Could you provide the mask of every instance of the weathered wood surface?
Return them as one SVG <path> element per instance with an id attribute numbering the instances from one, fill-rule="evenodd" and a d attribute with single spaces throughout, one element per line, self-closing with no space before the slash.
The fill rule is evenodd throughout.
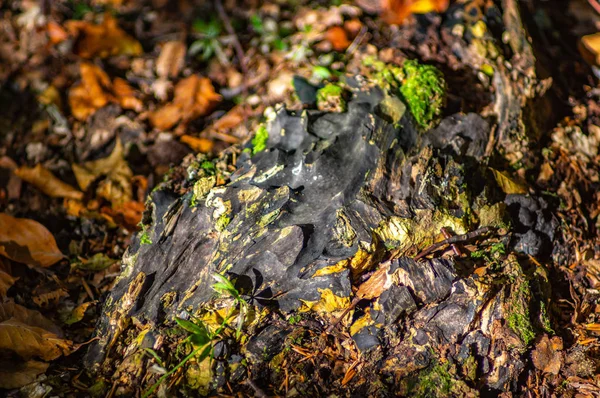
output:
<path id="1" fill-rule="evenodd" d="M 294 386 L 303 395 L 315 388 L 324 393 L 352 387 L 366 394 L 418 391 L 419 381 L 447 375 L 456 380 L 446 392 L 451 395 L 475 394 L 477 390 L 506 391 L 513 389 L 526 362 L 525 348 L 544 327 L 540 314 L 545 298 L 543 277 L 531 273 L 527 255 L 547 255 L 557 224 L 541 200 L 525 195 L 506 195 L 498 186 L 486 164 L 496 148 L 523 154 L 528 142 L 524 129 L 524 108 L 543 88 L 535 78 L 534 62 L 514 0 L 503 1 L 503 19 L 514 53 L 512 71 L 501 54 L 492 60 L 474 52 L 476 46 L 466 38 L 456 39 L 455 53 L 476 70 L 486 61 L 495 66 L 493 118 L 473 113 L 450 115 L 429 132 L 420 132 L 407 110 L 399 121 L 381 103 L 387 97 L 380 89 L 355 84 L 346 113 L 292 112 L 280 107 L 268 125 L 267 149 L 256 154 L 242 153 L 225 185 L 215 186 L 216 177 L 203 174 L 166 183 L 152 194 L 145 221 L 148 225 L 143 242 L 139 234 L 123 260 L 123 271 L 109 297 L 97 333 L 99 340 L 89 349 L 87 361 L 93 369 L 109 373 L 115 370 L 125 395 L 128 383 L 146 381 L 143 369 L 132 367 L 129 356 L 145 347 L 160 347 L 160 337 L 176 316 L 186 317 L 214 304 L 213 273 L 225 273 L 256 308 L 267 307 L 270 314 L 290 315 L 312 303 L 311 321 L 301 325 L 320 334 L 351 301 L 357 287 L 385 262 L 388 267 L 380 294 L 365 297 L 351 316 L 335 327 L 333 336 L 349 328 L 352 338 L 363 354 L 363 371 L 370 373 L 344 386 L 338 382 L 311 388 L 310 379 Z M 281 382 L 281 375 L 269 372 L 271 360 L 282 351 L 294 327 L 272 315 L 253 325 L 248 342 L 238 353 L 249 361 L 243 368 L 263 389 Z M 506 246 L 506 254 L 482 260 L 439 253 L 415 261 L 414 256 L 442 237 L 440 227 L 450 227 L 458 235 L 486 226 L 502 230 L 501 220 L 510 220 L 511 230 L 480 237 L 469 243 L 476 245 L 486 241 Z M 235 385 L 241 380 L 231 368 L 232 356 L 218 359 L 215 366 L 222 365 L 221 378 Z M 172 186 L 197 186 L 180 196 Z M 141 330 L 151 330 L 143 342 L 134 340 Z M 315 310 L 320 305 L 334 312 Z M 197 164 L 192 174 L 202 173 Z M 402 104 L 394 104 L 402 115 Z M 448 27 L 439 27 L 441 36 Z M 231 153 L 221 160 L 231 161 Z M 210 387 L 218 390 L 220 381 Z"/>

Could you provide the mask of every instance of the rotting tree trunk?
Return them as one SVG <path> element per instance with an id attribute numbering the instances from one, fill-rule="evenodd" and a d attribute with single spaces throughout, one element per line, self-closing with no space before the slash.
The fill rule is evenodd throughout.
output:
<path id="1" fill-rule="evenodd" d="M 541 316 L 547 289 L 541 272 L 531 272 L 530 256 L 547 255 L 557 223 L 546 211 L 544 201 L 528 195 L 505 194 L 487 167 L 490 156 L 504 155 L 510 160 L 528 160 L 525 110 L 529 100 L 545 88 L 535 79 L 534 61 L 514 0 L 503 0 L 503 20 L 514 55 L 512 71 L 501 54 L 492 61 L 482 47 L 496 45 L 489 32 L 479 39 L 454 38 L 453 51 L 477 71 L 485 64 L 494 66 L 494 99 L 492 119 L 473 113 L 448 116 L 434 129 L 422 133 L 405 107 L 379 88 L 350 82 L 352 97 L 344 113 L 327 113 L 316 111 L 293 112 L 280 108 L 269 123 L 266 149 L 254 154 L 252 145 L 238 157 L 234 174 L 214 174 L 211 167 L 195 162 L 151 194 L 143 233 L 139 234 L 123 259 L 123 270 L 108 298 L 97 331 L 98 341 L 90 348 L 87 358 L 90 368 L 110 376 L 118 394 L 130 394 L 155 382 L 159 377 L 148 370 L 154 360 L 144 354 L 143 348 L 152 348 L 170 360 L 170 369 L 177 364 L 172 331 L 174 317 L 201 319 L 208 325 L 236 306 L 229 298 L 215 298 L 213 273 L 221 273 L 231 280 L 252 309 L 240 321 L 242 337 L 232 332 L 241 316 L 238 312 L 223 335 L 214 340 L 214 360 L 191 362 L 184 373 L 175 375 L 181 392 L 254 391 L 257 395 L 296 392 L 302 396 L 353 391 L 363 396 L 393 394 L 438 396 L 476 394 L 478 390 L 511 391 L 526 365 L 526 349 L 545 324 Z M 414 257 L 443 237 L 442 227 L 472 239 L 447 251 Z M 216 170 L 224 170 L 236 153 L 235 148 L 216 161 Z M 327 329 L 350 305 L 354 310 L 328 333 Z M 454 8 L 448 11 L 462 17 L 459 22 L 469 30 L 469 22 Z M 486 233 L 474 237 L 470 232 L 486 227 Z"/>

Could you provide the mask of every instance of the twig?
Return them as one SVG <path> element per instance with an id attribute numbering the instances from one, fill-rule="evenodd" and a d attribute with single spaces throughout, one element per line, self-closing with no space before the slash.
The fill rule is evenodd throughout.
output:
<path id="1" fill-rule="evenodd" d="M 240 67 L 245 76 L 248 71 L 247 69 L 245 53 L 231 24 L 231 22 L 224 8 L 221 0 L 215 0 L 215 5 L 220 18 L 222 21 L 227 32 L 232 38 L 233 44 L 238 58 L 240 63 Z"/>
<path id="2" fill-rule="evenodd" d="M 452 237 L 452 236 L 445 227 L 442 227 L 441 229 L 441 233 L 443 234 L 445 239 L 448 239 Z M 450 245 L 453 251 L 456 256 L 461 256 L 462 253 L 461 252 L 458 247 L 454 244 L 452 244 Z"/>
<path id="3" fill-rule="evenodd" d="M 462 235 L 453 236 L 444 240 L 440 242 L 435 243 L 431 245 L 422 251 L 416 256 L 415 255 L 414 260 L 417 260 L 442 247 L 453 244 L 458 243 L 462 243 L 488 233 L 494 230 L 494 228 L 487 226 Z"/>
<path id="4" fill-rule="evenodd" d="M 600 2 L 599 4 L 598 0 L 588 0 L 588 3 L 593 7 L 596 12 L 600 14 Z"/>

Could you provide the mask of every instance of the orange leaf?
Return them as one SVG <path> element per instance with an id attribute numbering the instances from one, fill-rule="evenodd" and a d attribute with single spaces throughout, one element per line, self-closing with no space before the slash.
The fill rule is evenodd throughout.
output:
<path id="1" fill-rule="evenodd" d="M 390 24 L 402 24 L 409 15 L 413 14 L 422 14 L 432 12 L 443 12 L 448 8 L 449 0 L 382 0 L 381 9 L 382 7 L 382 15 L 385 21 Z"/>
<path id="2" fill-rule="evenodd" d="M 52 234 L 41 224 L 33 220 L 13 217 L 4 213 L 0 213 L 0 254 L 14 261 L 31 265 L 42 267 L 47 267 L 65 258 L 58 248 L 55 240 Z"/>
<path id="3" fill-rule="evenodd" d="M 167 130 L 171 128 L 180 121 L 187 122 L 209 113 L 216 105 L 221 100 L 221 96 L 214 91 L 214 87 L 209 79 L 200 77 L 196 75 L 192 75 L 178 82 L 175 88 L 174 101 L 151 113 L 149 117 L 152 124 L 158 129 Z"/>
<path id="4" fill-rule="evenodd" d="M 340 52 L 345 50 L 350 44 L 346 31 L 342 27 L 338 26 L 333 26 L 326 31 L 325 36 L 326 40 L 330 42 L 334 50 Z"/>
<path id="5" fill-rule="evenodd" d="M 92 24 L 86 21 L 68 21 L 66 24 L 67 29 L 74 34 L 79 36 L 76 47 L 76 53 L 82 57 L 90 59 L 96 56 L 104 58 L 116 55 L 127 55 L 136 56 L 142 54 L 143 51 L 140 43 L 119 28 L 116 20 L 108 13 L 106 13 L 102 23 L 98 25 Z"/>
<path id="6" fill-rule="evenodd" d="M 142 110 L 143 106 L 140 100 L 134 96 L 133 90 L 125 80 L 120 78 L 115 78 L 113 81 L 113 91 L 121 107 L 125 109 L 130 109 L 134 110 L 138 112 Z"/>
<path id="7" fill-rule="evenodd" d="M 199 138 L 188 135 L 183 135 L 180 139 L 182 143 L 186 144 L 196 152 L 207 153 L 211 151 L 214 145 L 214 141 L 204 138 Z"/>
<path id="8" fill-rule="evenodd" d="M 145 208 L 144 203 L 131 201 L 118 206 L 113 206 L 112 208 L 104 207 L 101 209 L 101 213 L 110 217 L 116 222 L 122 225 L 131 231 L 136 230 L 138 225 L 141 220 L 142 214 Z"/>
<path id="9" fill-rule="evenodd" d="M 53 175 L 54 174 L 39 164 L 32 168 L 24 166 L 14 170 L 14 174 L 25 181 L 33 185 L 47 195 L 53 197 L 57 197 L 75 199 L 83 199 L 83 193 L 72 186 L 62 181 Z"/>
<path id="10" fill-rule="evenodd" d="M 70 89 L 68 98 L 73 116 L 79 120 L 85 120 L 97 110 L 103 107 L 112 99 L 109 92 L 112 87 L 110 80 L 104 71 L 94 64 L 84 62 L 80 64 L 80 70 L 82 81 L 79 85 L 75 85 Z"/>
<path id="11" fill-rule="evenodd" d="M 57 44 L 67 39 L 68 38 L 68 34 L 61 26 L 51 20 L 47 25 L 47 31 L 49 39 L 52 44 Z"/>

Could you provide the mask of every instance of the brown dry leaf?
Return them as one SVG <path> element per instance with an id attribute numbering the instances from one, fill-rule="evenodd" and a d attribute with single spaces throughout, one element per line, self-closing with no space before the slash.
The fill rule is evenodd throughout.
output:
<path id="1" fill-rule="evenodd" d="M 13 173 L 23 180 L 31 184 L 50 197 L 56 197 L 72 199 L 83 199 L 83 193 L 72 186 L 55 177 L 54 174 L 40 164 L 38 164 L 32 168 L 25 166 L 15 169 Z"/>
<path id="2" fill-rule="evenodd" d="M 177 77 L 183 67 L 186 53 L 186 48 L 184 43 L 180 41 L 169 41 L 171 42 L 164 43 L 159 56 L 156 62 L 156 72 L 159 77 L 164 78 L 170 77 L 172 78 Z"/>
<path id="3" fill-rule="evenodd" d="M 6 185 L 7 194 L 9 199 L 19 199 L 21 191 L 22 180 L 12 173 L 11 173 L 8 181 Z M 0 159 L 0 168 L 7 169 L 13 171 L 18 168 L 17 164 L 10 158 L 6 156 L 2 156 Z"/>
<path id="4" fill-rule="evenodd" d="M 110 201 L 114 207 L 132 200 L 132 186 L 131 181 L 133 174 L 123 156 L 123 148 L 120 140 L 117 139 L 115 147 L 110 155 L 106 158 L 88 162 L 80 165 L 73 164 L 72 168 L 79 186 L 83 191 L 87 190 L 91 183 L 100 177 L 107 177 L 99 183 L 96 193 L 100 196 Z"/>
<path id="5" fill-rule="evenodd" d="M 0 322 L 0 350 L 7 352 L 12 352 L 25 359 L 37 357 L 47 361 L 55 359 L 62 355 L 67 355 L 72 350 L 72 342 L 59 338 L 56 334 L 39 327 L 29 325 L 14 318 L 8 320 Z"/>
<path id="6" fill-rule="evenodd" d="M 36 381 L 37 376 L 45 372 L 50 364 L 33 360 L 22 362 L 15 362 L 6 360 L 2 360 L 0 363 L 0 388 L 9 389 L 19 388 Z"/>
<path id="7" fill-rule="evenodd" d="M 5 298 L 8 290 L 19 278 L 14 277 L 7 271 L 1 258 L 0 259 L 0 299 Z"/>
<path id="8" fill-rule="evenodd" d="M 29 359 L 35 357 L 39 357 L 45 360 L 52 360 L 62 355 L 67 355 L 72 350 L 72 342 L 62 339 L 62 331 L 53 323 L 37 311 L 31 310 L 12 302 L 0 303 L 0 350 L 5 351 L 11 351 L 25 359 Z"/>
<path id="9" fill-rule="evenodd" d="M 338 52 L 345 51 L 350 44 L 351 43 L 348 39 L 347 33 L 341 26 L 335 26 L 328 29 L 325 34 L 325 39 L 331 43 L 333 49 Z"/>
<path id="10" fill-rule="evenodd" d="M 51 233 L 41 224 L 33 220 L 21 218 L 16 218 L 0 212 L 0 254 L 14 261 L 34 266 L 47 267 L 65 258 L 58 248 L 55 240 Z"/>
<path id="11" fill-rule="evenodd" d="M 423 14 L 431 12 L 436 12 L 440 13 L 445 11 L 449 5 L 449 0 L 379 0 L 383 19 L 390 24 L 402 24 L 409 15 L 414 14 Z"/>
<path id="12" fill-rule="evenodd" d="M 117 24 L 117 20 L 108 13 L 106 13 L 102 23 L 98 25 L 85 21 L 68 21 L 65 25 L 68 31 L 73 35 L 78 36 L 78 40 L 75 48 L 75 52 L 82 57 L 89 59 L 98 56 L 102 58 L 117 55 L 124 55 L 137 56 L 142 54 L 143 50 L 141 44 L 122 30 Z"/>
<path id="13" fill-rule="evenodd" d="M 519 181 L 512 178 L 507 172 L 501 171 L 491 168 L 490 169 L 493 173 L 497 183 L 502 190 L 506 194 L 528 194 L 528 187 L 523 183 Z"/>
<path id="14" fill-rule="evenodd" d="M 201 138 L 195 137 L 188 135 L 183 135 L 180 139 L 182 143 L 187 145 L 196 152 L 205 153 L 209 153 L 213 149 L 214 145 L 213 141 L 205 138 Z"/>
<path id="15" fill-rule="evenodd" d="M 545 334 L 540 341 L 536 345 L 535 349 L 532 353 L 532 361 L 535 367 L 543 372 L 557 375 L 562 367 L 564 359 L 561 351 L 563 348 L 562 338 L 556 336 L 550 339 Z"/>
<path id="16" fill-rule="evenodd" d="M 188 122 L 198 117 L 203 116 L 210 112 L 221 99 L 220 95 L 216 93 L 210 80 L 206 78 L 202 78 L 197 75 L 193 75 L 180 81 L 176 86 L 173 102 L 164 106 L 150 114 L 150 120 L 154 127 L 163 130 L 167 130 L 171 128 L 181 121 Z"/>

